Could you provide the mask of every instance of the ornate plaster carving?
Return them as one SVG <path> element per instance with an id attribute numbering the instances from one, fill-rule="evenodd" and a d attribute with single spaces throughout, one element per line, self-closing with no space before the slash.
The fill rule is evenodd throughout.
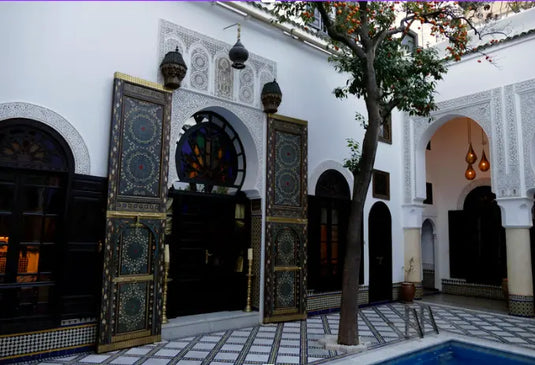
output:
<path id="1" fill-rule="evenodd" d="M 463 210 L 464 205 L 464 201 L 465 201 L 468 194 L 474 189 L 481 186 L 491 186 L 491 179 L 489 178 L 481 178 L 476 180 L 475 180 L 465 186 L 459 195 L 457 203 L 457 209 L 459 210 Z"/>
<path id="2" fill-rule="evenodd" d="M 535 190 L 535 79 L 530 80 L 515 84 L 514 88 L 519 104 L 520 119 L 523 141 L 522 151 L 523 153 L 523 167 L 526 192 L 527 193 Z"/>
<path id="3" fill-rule="evenodd" d="M 57 131 L 65 140 L 73 153 L 75 165 L 75 173 L 82 174 L 90 174 L 90 156 L 86 145 L 83 139 L 76 129 L 64 118 L 51 110 L 44 107 L 28 103 L 20 102 L 13 102 L 11 103 L 4 103 L 0 104 L 0 126 L 2 120 L 14 118 L 25 118 L 35 120 L 47 125 Z"/>
<path id="4" fill-rule="evenodd" d="M 477 122 L 484 130 L 489 138 L 490 144 L 490 154 L 492 170 L 492 187 L 498 197 L 510 197 L 521 196 L 521 179 L 516 109 L 513 88 L 505 87 L 486 91 L 438 103 L 438 110 L 431 115 L 431 119 L 419 117 L 413 118 L 405 114 L 404 123 L 404 203 L 412 203 L 416 197 L 416 184 L 425 180 L 425 169 L 420 168 L 425 154 L 425 143 L 439 127 L 456 117 L 468 117 Z M 507 116 L 504 118 L 504 102 Z M 524 154 L 528 153 L 525 149 Z"/>
<path id="5" fill-rule="evenodd" d="M 255 189 L 263 193 L 262 167 L 264 166 L 264 130 L 266 117 L 262 111 L 255 108 L 245 106 L 189 90 L 185 90 L 181 88 L 173 93 L 173 99 L 171 129 L 170 160 L 173 161 L 176 153 L 176 146 L 182 126 L 193 114 L 204 109 L 215 108 L 221 108 L 231 113 L 237 117 L 239 121 L 228 120 L 233 126 L 240 137 L 245 149 L 247 168 L 245 181 L 243 189 L 248 190 Z M 169 182 L 171 183 L 178 180 L 175 163 L 171 162 L 169 172 Z M 241 131 L 236 127 L 242 127 Z M 251 138 L 248 144 L 247 138 Z M 237 126 L 236 123 L 242 124 Z"/>
<path id="6" fill-rule="evenodd" d="M 164 55 L 178 46 L 189 69 L 182 88 L 200 91 L 209 95 L 223 98 L 247 105 L 260 108 L 261 104 L 259 91 L 263 85 L 260 77 L 260 71 L 265 71 L 272 77 L 276 77 L 276 63 L 255 54 L 250 54 L 247 63 L 247 68 L 239 71 L 231 68 L 229 74 L 221 71 L 226 67 L 225 62 L 221 63 L 220 55 L 227 55 L 232 45 L 214 39 L 164 20 L 160 20 L 160 41 L 159 60 L 163 59 Z M 230 92 L 222 87 L 221 79 L 230 77 Z M 204 70 L 205 61 L 209 70 L 216 70 L 212 73 Z M 238 86 L 237 91 L 233 91 L 233 84 Z M 162 81 L 161 74 L 158 81 Z"/>
<path id="7" fill-rule="evenodd" d="M 341 173 L 345 178 L 347 182 L 352 196 L 354 179 L 353 174 L 339 162 L 334 160 L 324 160 L 318 164 L 315 168 L 309 171 L 308 188 L 309 194 L 315 192 L 317 182 L 322 173 L 328 170 L 335 170 Z"/>

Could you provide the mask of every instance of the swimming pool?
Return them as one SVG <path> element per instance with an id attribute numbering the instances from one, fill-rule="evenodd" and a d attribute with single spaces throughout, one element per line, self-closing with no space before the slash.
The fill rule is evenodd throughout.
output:
<path id="1" fill-rule="evenodd" d="M 479 364 L 492 365 L 507 364 L 514 365 L 535 364 L 535 358 L 509 352 L 466 343 L 453 340 L 452 340 L 414 352 L 378 363 L 377 365 L 383 364 L 396 365 L 422 364 L 429 365 L 458 365 Z"/>

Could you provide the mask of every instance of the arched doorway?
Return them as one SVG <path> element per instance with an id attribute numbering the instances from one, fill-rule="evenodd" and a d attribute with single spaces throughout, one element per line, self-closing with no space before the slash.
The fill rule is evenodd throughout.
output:
<path id="1" fill-rule="evenodd" d="M 450 273 L 452 278 L 463 278 L 469 282 L 496 285 L 500 285 L 503 278 L 507 277 L 507 266 L 505 240 L 505 231 L 501 224 L 501 213 L 495 199 L 495 195 L 491 190 L 490 186 L 479 186 L 472 190 L 465 199 L 462 211 L 450 211 L 449 217 L 450 249 Z"/>
<path id="2" fill-rule="evenodd" d="M 66 218 L 67 196 L 74 169 L 73 155 L 63 138 L 52 129 L 41 123 L 26 119 L 12 119 L 3 122 L 0 126 L 0 334 L 19 332 L 51 328 L 59 325 L 61 278 L 65 270 L 62 258 L 65 244 L 67 223 Z"/>
<path id="3" fill-rule="evenodd" d="M 321 173 L 316 186 L 315 196 L 309 196 L 308 216 L 309 220 L 308 241 L 308 289 L 318 292 L 323 292 L 341 290 L 342 282 L 343 263 L 350 205 L 350 192 L 348 184 L 344 176 L 338 171 L 331 169 Z"/>
<path id="4" fill-rule="evenodd" d="M 369 241 L 369 303 L 392 300 L 392 244 L 391 221 L 391 215 L 387 206 L 382 202 L 377 202 L 372 207 L 369 214 L 369 225 L 368 229 Z"/>
<path id="5" fill-rule="evenodd" d="M 423 280 L 423 289 L 435 289 L 435 254 L 434 245 L 435 241 L 434 236 L 434 228 L 432 222 L 428 219 L 426 219 L 422 226 L 421 242 L 422 246 L 422 258 Z"/>
<path id="6" fill-rule="evenodd" d="M 170 191 L 170 196 L 173 200 L 173 219 L 170 249 L 171 259 L 168 305 L 169 317 L 228 310 L 236 310 L 245 308 L 247 250 L 250 234 L 250 202 L 240 190 L 244 180 L 246 167 L 244 149 L 238 135 L 229 123 L 219 114 L 207 110 L 195 114 L 186 122 L 180 139 L 177 144 L 176 163 L 179 181 Z"/>

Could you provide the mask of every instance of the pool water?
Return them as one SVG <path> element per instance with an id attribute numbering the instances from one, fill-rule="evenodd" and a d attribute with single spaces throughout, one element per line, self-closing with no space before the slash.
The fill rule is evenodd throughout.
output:
<path id="1" fill-rule="evenodd" d="M 460 365 L 477 364 L 494 365 L 509 364 L 513 365 L 535 364 L 535 358 L 520 355 L 498 350 L 452 340 L 444 343 L 376 364 L 405 365 L 421 364 L 430 365 Z"/>

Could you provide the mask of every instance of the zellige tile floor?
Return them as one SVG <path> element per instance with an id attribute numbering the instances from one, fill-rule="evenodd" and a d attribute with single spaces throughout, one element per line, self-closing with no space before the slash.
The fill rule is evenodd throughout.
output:
<path id="1" fill-rule="evenodd" d="M 337 334 L 339 315 L 336 313 L 309 317 L 306 321 L 257 326 L 184 338 L 102 354 L 86 353 L 60 358 L 50 359 L 40 362 L 41 365 L 88 364 L 124 364 L 169 365 L 174 364 L 187 365 L 248 364 L 252 365 L 273 364 L 283 365 L 292 364 L 321 364 L 346 355 L 338 352 L 323 349 L 317 341 L 326 335 Z M 438 304 L 430 304 L 439 330 L 461 335 L 475 336 L 497 342 L 535 349 L 535 320 Z M 368 344 L 368 349 L 376 349 L 406 340 L 405 333 L 405 305 L 400 303 L 391 303 L 363 308 L 359 314 L 359 330 L 361 341 Z M 409 331 L 409 338 L 417 338 L 416 324 L 413 319 Z M 426 333 L 432 332 L 431 324 L 427 318 L 425 328 Z M 410 306 L 419 310 L 423 302 L 416 302 Z"/>

